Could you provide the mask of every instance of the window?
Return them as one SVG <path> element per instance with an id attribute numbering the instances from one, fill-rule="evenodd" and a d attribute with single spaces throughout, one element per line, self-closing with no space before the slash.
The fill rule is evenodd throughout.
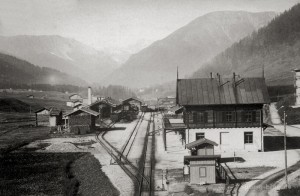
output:
<path id="1" fill-rule="evenodd" d="M 206 168 L 204 167 L 200 167 L 199 170 L 199 177 L 206 177 Z"/>
<path id="2" fill-rule="evenodd" d="M 225 121 L 228 122 L 233 122 L 233 112 L 225 112 Z"/>
<path id="3" fill-rule="evenodd" d="M 205 114 L 204 112 L 195 112 L 194 111 L 193 116 L 194 123 L 204 123 L 205 121 L 205 116 L 204 118 Z"/>
<path id="4" fill-rule="evenodd" d="M 203 133 L 196 133 L 196 140 L 197 140 L 201 139 L 205 137 L 205 133 L 201 132 Z"/>
<path id="5" fill-rule="evenodd" d="M 251 111 L 249 111 L 245 113 L 245 122 L 252 122 L 253 116 L 252 114 L 254 113 Z"/>
<path id="6" fill-rule="evenodd" d="M 253 132 L 245 132 L 244 135 L 244 143 L 247 144 L 253 144 Z"/>

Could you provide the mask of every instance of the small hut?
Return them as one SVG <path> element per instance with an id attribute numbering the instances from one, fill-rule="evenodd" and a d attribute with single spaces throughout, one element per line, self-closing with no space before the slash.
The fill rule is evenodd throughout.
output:
<path id="1" fill-rule="evenodd" d="M 35 114 L 36 126 L 49 126 L 49 119 L 50 109 L 44 107 L 40 109 L 36 111 L 35 110 Z"/>
<path id="2" fill-rule="evenodd" d="M 66 115 L 65 118 L 68 118 L 68 126 L 70 130 L 70 132 L 77 134 L 83 134 L 90 133 L 95 129 L 96 125 L 95 126 L 96 119 L 99 115 L 99 113 L 92 110 L 86 107 L 85 108 L 81 108 Z"/>
<path id="3" fill-rule="evenodd" d="M 220 155 L 215 155 L 214 152 L 214 146 L 217 146 L 217 143 L 214 142 L 205 138 L 200 139 L 186 145 L 186 149 L 187 148 L 191 151 L 191 155 L 189 156 L 185 156 L 184 159 L 184 163 L 189 166 L 190 182 L 190 183 L 195 184 L 211 184 L 216 183 L 216 165 L 220 158 Z"/>
<path id="4" fill-rule="evenodd" d="M 51 108 L 49 116 L 49 119 L 50 127 L 55 127 L 63 124 L 62 115 L 62 110 L 60 110 L 56 108 Z"/>
<path id="5" fill-rule="evenodd" d="M 135 106 L 139 109 L 137 110 L 141 110 L 141 107 L 143 103 L 141 100 L 135 97 L 131 97 L 131 98 L 126 99 L 122 101 L 123 109 L 124 110 L 131 110 L 129 109 L 133 106 Z"/>

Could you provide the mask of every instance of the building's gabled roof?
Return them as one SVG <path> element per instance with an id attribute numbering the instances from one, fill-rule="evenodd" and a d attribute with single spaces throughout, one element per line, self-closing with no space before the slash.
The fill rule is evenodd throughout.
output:
<path id="1" fill-rule="evenodd" d="M 107 99 L 100 100 L 93 103 L 88 106 L 90 108 L 94 106 L 104 104 L 108 105 L 112 107 L 116 107 L 121 104 L 120 103 L 120 102 L 111 98 L 105 98 Z"/>
<path id="2" fill-rule="evenodd" d="M 213 141 L 210 140 L 205 138 L 200 138 L 202 139 L 199 139 L 195 141 L 188 144 L 186 144 L 186 148 L 191 149 L 197 146 L 204 144 L 210 144 L 216 146 L 218 146 L 218 144 Z"/>
<path id="3" fill-rule="evenodd" d="M 121 104 L 121 102 L 117 100 L 110 97 L 104 99 L 106 102 L 116 106 Z"/>
<path id="4" fill-rule="evenodd" d="M 169 109 L 170 112 L 177 113 L 181 113 L 183 111 L 183 107 L 181 106 L 175 105 L 177 106 L 174 106 L 170 108 Z"/>
<path id="5" fill-rule="evenodd" d="M 35 111 L 35 113 L 38 113 L 44 110 L 50 111 L 50 109 L 44 107 L 42 108 L 41 108 Z"/>
<path id="6" fill-rule="evenodd" d="M 94 116 L 98 116 L 100 114 L 97 112 L 92 110 L 87 107 L 84 107 L 79 109 L 80 110 L 90 114 Z"/>
<path id="7" fill-rule="evenodd" d="M 138 102 L 143 103 L 143 101 L 136 97 L 132 97 L 128 98 L 122 101 L 122 103 L 124 103 L 134 100 Z"/>
<path id="8" fill-rule="evenodd" d="M 80 98 L 81 99 L 82 99 L 81 95 L 77 94 L 73 94 L 69 96 L 69 100 L 72 96 L 79 96 Z"/>
<path id="9" fill-rule="evenodd" d="M 266 84 L 264 78 L 249 78 L 237 79 L 235 82 L 231 79 L 224 79 L 219 80 L 215 78 L 200 78 L 196 79 L 177 79 L 177 100 L 178 104 L 183 106 L 190 105 L 219 105 L 242 104 L 261 104 L 270 103 L 270 99 L 268 93 Z"/>
<path id="10" fill-rule="evenodd" d="M 99 113 L 92 110 L 86 107 L 82 107 L 84 108 L 81 108 L 77 110 L 71 112 L 65 115 L 65 116 L 69 116 L 78 114 L 82 112 L 84 112 L 94 116 L 98 116 L 99 114 Z"/>
<path id="11" fill-rule="evenodd" d="M 73 108 L 76 108 L 80 106 L 82 106 L 84 105 L 80 103 L 78 104 L 73 106 Z"/>
<path id="12" fill-rule="evenodd" d="M 62 112 L 62 111 L 58 109 L 53 107 L 54 108 L 51 108 L 50 112 L 50 116 L 57 116 L 61 114 Z"/>

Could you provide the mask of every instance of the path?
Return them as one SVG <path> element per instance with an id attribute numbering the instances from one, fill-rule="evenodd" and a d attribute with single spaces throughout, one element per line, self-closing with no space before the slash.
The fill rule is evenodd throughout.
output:
<path id="1" fill-rule="evenodd" d="M 274 102 L 270 104 L 270 113 L 271 121 L 273 125 L 277 125 L 282 124 L 281 119 L 278 113 L 278 111 L 276 107 L 276 103 Z"/>

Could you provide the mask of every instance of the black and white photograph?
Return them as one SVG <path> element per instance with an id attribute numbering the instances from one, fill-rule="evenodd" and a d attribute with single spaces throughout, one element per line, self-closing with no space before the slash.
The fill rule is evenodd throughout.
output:
<path id="1" fill-rule="evenodd" d="M 0 0 L 0 196 L 208 196 L 300 196 L 300 0 Z"/>

